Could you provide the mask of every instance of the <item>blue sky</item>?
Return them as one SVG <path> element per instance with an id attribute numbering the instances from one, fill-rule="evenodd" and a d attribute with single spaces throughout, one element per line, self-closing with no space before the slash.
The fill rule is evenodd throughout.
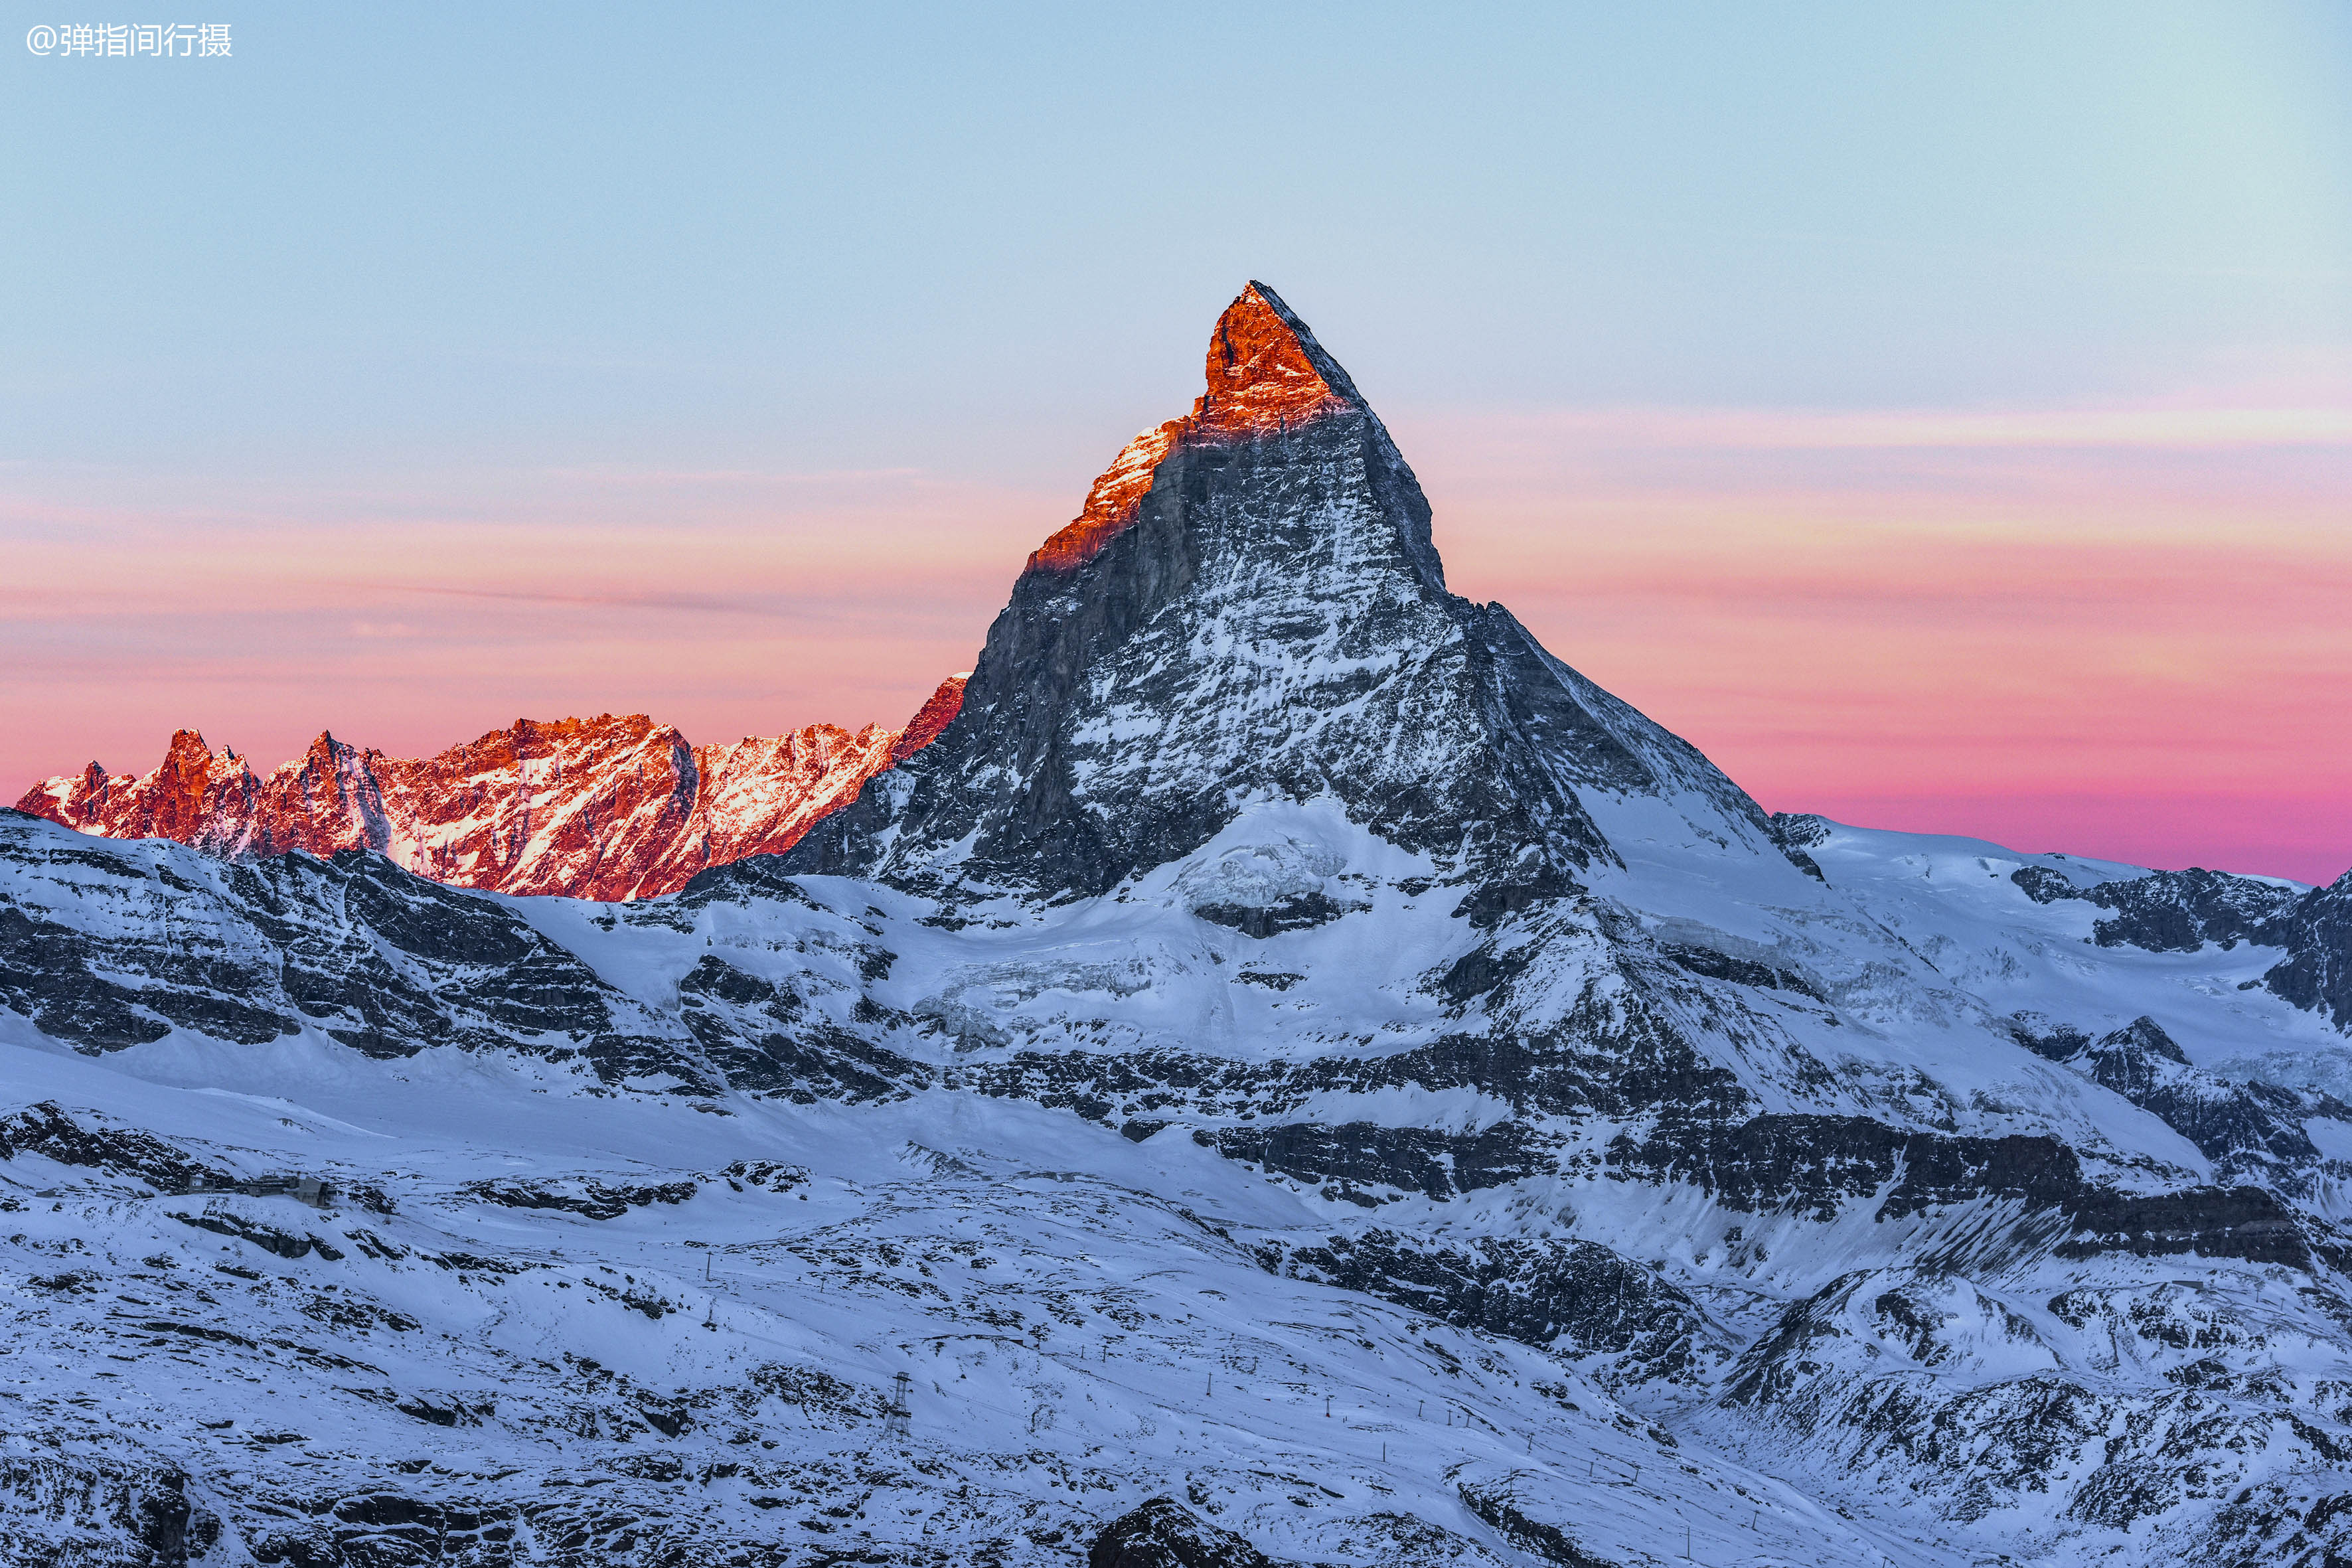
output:
<path id="1" fill-rule="evenodd" d="M 1255 275 L 1345 321 L 1358 378 L 1409 399 L 1448 403 L 1872 405 L 2098 399 L 2277 373 L 2352 339 L 2352 7 L 2131 5 L 1894 6 L 1224 7 L 459 6 L 242 6 L 232 61 L 69 61 L 6 55 L 5 378 L 9 458 L 235 467 L 606 455 L 613 440 L 678 461 L 903 462 L 911 428 L 965 464 L 1042 466 L 1093 454 L 1097 408 L 1139 426 L 1168 400 L 1136 366 L 1187 363 L 1210 312 Z"/>

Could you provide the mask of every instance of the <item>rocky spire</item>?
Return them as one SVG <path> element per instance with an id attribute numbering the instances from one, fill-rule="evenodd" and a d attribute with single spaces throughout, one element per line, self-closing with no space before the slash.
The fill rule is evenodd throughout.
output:
<path id="1" fill-rule="evenodd" d="M 677 730 L 638 714 L 541 722 L 526 720 L 427 758 L 398 758 L 320 733 L 301 756 L 260 777 L 233 751 L 215 755 L 194 730 L 178 731 L 162 764 L 145 775 L 110 775 L 100 764 L 35 785 L 16 808 L 100 837 L 174 838 L 219 856 L 272 856 L 297 849 L 324 858 L 346 849 L 373 849 L 433 879 L 507 892 L 620 900 L 672 892 L 711 865 L 789 848 L 812 822 L 852 799 L 866 778 L 917 752 L 955 716 L 964 684 L 961 675 L 943 682 L 903 730 L 823 725 L 730 744 L 691 746 Z"/>
<path id="2" fill-rule="evenodd" d="M 1092 559 L 1110 539 L 1132 522 L 1161 462 L 1179 447 L 1245 439 L 1302 428 L 1327 416 L 1363 409 L 1361 400 L 1347 375 L 1270 287 L 1254 280 L 1224 310 L 1214 329 L 1206 359 L 1205 389 L 1190 414 L 1138 434 L 1095 482 L 1078 516 L 1031 554 L 1028 569 L 1066 573 Z"/>
<path id="3" fill-rule="evenodd" d="M 1312 333 L 1267 285 L 1253 280 L 1222 315 L 1213 334 L 1206 362 L 1206 391 L 1195 406 L 1192 421 L 1202 438 L 1247 438 L 1307 424 L 1326 416 L 1364 406 L 1346 372 L 1318 345 Z"/>
<path id="4" fill-rule="evenodd" d="M 1135 873 L 1192 854 L 1255 801 L 1337 800 L 1358 823 L 1515 903 L 1567 889 L 1584 867 L 1617 858 L 1578 799 L 1579 787 L 1703 798 L 1769 854 L 1769 830 L 1754 804 L 1690 749 L 1558 664 L 1500 606 L 1475 606 L 1446 592 L 1420 486 L 1352 381 L 1274 291 L 1255 281 L 1223 311 L 1210 339 L 1206 389 L 1190 414 L 1137 437 L 1096 483 L 1078 519 L 1039 549 L 991 630 L 955 720 L 928 749 L 810 834 L 789 856 L 793 869 L 866 875 L 943 895 L 1000 889 L 1051 897 L 1103 893 Z"/>

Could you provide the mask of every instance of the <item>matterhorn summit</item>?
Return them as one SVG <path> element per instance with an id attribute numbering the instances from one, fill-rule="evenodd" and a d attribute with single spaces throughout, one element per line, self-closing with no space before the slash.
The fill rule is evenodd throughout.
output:
<path id="1" fill-rule="evenodd" d="M 1136 437 L 1094 486 L 1083 512 L 1033 555 L 978 659 L 959 717 L 934 746 L 814 833 L 792 863 L 916 887 L 1094 894 L 1194 851 L 1257 805 L 1318 802 L 1454 879 L 1514 901 L 1570 887 L 1574 870 L 1619 858 L 1584 805 L 1582 792 L 1666 797 L 1747 851 L 1772 852 L 1765 815 L 1696 752 L 1553 660 L 1500 605 L 1478 606 L 1449 594 L 1431 536 L 1431 510 L 1411 469 L 1350 379 L 1272 289 L 1254 281 L 1220 318 L 1207 354 L 1207 388 L 1191 413 Z"/>
<path id="2" fill-rule="evenodd" d="M 1217 321 L 1193 409 L 1134 438 L 1024 563 L 973 665 L 908 724 L 712 757 L 645 719 L 524 727 L 414 763 L 333 742 L 266 777 L 185 733 L 154 775 L 51 780 L 0 822 L 0 1294 L 15 1369 L 0 1404 L 0 1534 L 26 1563 L 370 1564 L 1598 1565 L 2325 1564 L 2352 1559 L 2352 877 L 2325 889 L 1769 816 L 1702 755 L 1556 658 L 1506 611 L 1447 590 L 1428 500 L 1362 392 L 1275 291 L 1252 282 Z"/>

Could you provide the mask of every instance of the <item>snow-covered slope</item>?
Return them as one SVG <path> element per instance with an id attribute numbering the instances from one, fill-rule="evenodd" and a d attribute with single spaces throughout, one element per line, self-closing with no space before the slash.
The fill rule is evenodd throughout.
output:
<path id="1" fill-rule="evenodd" d="M 952 723 L 783 855 L 716 866 L 671 896 L 625 904 L 452 890 L 364 851 L 234 862 L 0 816 L 0 995 L 9 1215 L 0 1278 L 14 1346 L 0 1471 L 21 1540 L 87 1539 L 100 1562 L 1173 1563 L 2319 1563 L 2352 1553 L 2352 1314 L 2342 1184 L 2352 1157 L 2341 992 L 2351 890 L 2161 872 L 1766 815 L 1704 758 L 1539 649 L 1503 610 L 1447 595 L 1418 486 L 1357 389 L 1277 298 L 1255 284 L 1219 323 L 1202 404 L 1132 445 L 1015 585 Z"/>
<path id="2" fill-rule="evenodd" d="M 231 858 L 373 848 L 417 874 L 454 885 L 517 893 L 626 900 L 673 892 L 707 866 L 789 848 L 814 821 L 854 798 L 866 779 L 925 746 L 957 710 L 963 678 L 951 676 L 901 730 L 814 725 L 782 735 L 699 747 L 642 715 L 518 723 L 425 759 L 394 758 L 320 734 L 305 754 L 262 776 L 233 751 L 215 755 L 194 730 L 174 733 L 163 763 L 145 776 L 111 776 L 99 764 L 34 785 L 17 807 L 89 834 L 124 838 L 167 837 Z"/>

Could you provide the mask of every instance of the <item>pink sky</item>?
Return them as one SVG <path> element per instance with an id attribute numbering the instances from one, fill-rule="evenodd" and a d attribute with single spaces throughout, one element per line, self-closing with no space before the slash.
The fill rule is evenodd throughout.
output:
<path id="1" fill-rule="evenodd" d="M 1621 412 L 1462 420 L 1423 437 L 1444 455 L 1454 510 L 1473 522 L 1451 550 L 1456 589 L 1509 601 L 1557 652 L 1704 748 L 1767 805 L 1876 826 L 1974 834 L 2015 847 L 2330 879 L 2352 862 L 2352 737 L 2340 716 L 2352 679 L 2352 531 L 2346 529 L 2352 413 L 2324 405 L 1813 416 Z"/>
<path id="2" fill-rule="evenodd" d="M 1457 593 L 1505 601 L 1556 653 L 1693 742 L 1772 809 L 1811 810 L 1865 825 L 1979 835 L 2015 847 L 2330 880 L 2352 864 L 2352 398 L 2273 395 L 2136 407 L 1808 415 L 1725 410 L 1387 410 L 1437 510 L 1437 538 Z M 96 758 L 114 771 L 152 768 L 173 728 L 187 724 L 272 766 L 322 730 L 402 754 L 433 751 L 523 717 L 644 710 L 703 742 L 824 721 L 901 723 L 941 675 L 967 668 L 1026 552 L 1076 511 L 1090 471 L 1030 489 L 901 470 L 793 474 L 570 470 L 453 471 L 369 485 L 204 488 L 202 507 L 173 499 L 190 486 L 22 466 L 8 477 L 0 518 L 15 542 L 0 601 L 13 676 L 0 699 L 0 775 L 11 792 Z"/>

